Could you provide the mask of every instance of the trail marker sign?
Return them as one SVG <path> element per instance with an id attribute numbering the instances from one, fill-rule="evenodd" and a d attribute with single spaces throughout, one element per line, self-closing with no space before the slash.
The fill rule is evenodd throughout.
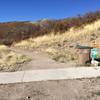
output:
<path id="1" fill-rule="evenodd" d="M 92 50 L 91 48 L 91 58 L 97 58 L 98 50 L 97 48 L 93 48 Z"/>

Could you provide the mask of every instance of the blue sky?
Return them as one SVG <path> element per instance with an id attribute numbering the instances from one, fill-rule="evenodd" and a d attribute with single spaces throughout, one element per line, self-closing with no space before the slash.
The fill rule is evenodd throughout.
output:
<path id="1" fill-rule="evenodd" d="M 0 0 L 0 22 L 11 21 L 34 21 L 46 18 L 49 19 L 61 19 L 63 18 L 75 16 L 79 14 L 83 14 L 87 12 L 92 11 L 100 10 L 100 0 Z"/>

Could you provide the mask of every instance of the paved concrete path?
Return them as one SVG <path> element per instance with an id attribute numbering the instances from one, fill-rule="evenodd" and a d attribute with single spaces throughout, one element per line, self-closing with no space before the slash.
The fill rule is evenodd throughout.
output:
<path id="1" fill-rule="evenodd" d="M 80 67 L 76 68 L 67 68 L 57 69 L 53 69 L 37 70 L 24 71 L 12 72 L 4 72 L 0 73 L 0 84 L 16 83 L 25 82 L 41 81 L 53 80 L 57 80 L 70 79 L 85 78 L 87 78 L 100 77 L 100 67 Z"/>

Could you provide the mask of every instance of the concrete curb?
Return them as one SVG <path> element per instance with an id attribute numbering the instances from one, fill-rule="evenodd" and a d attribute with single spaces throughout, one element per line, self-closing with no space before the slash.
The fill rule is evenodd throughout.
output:
<path id="1" fill-rule="evenodd" d="M 53 69 L 49 69 L 35 70 L 25 71 L 9 72 L 4 72 L 0 73 L 0 84 L 16 83 L 27 82 L 41 81 L 56 80 L 71 79 L 85 78 L 89 78 L 100 77 L 100 67 L 77 67 L 79 68 L 73 67 L 75 68 L 69 68 Z"/>

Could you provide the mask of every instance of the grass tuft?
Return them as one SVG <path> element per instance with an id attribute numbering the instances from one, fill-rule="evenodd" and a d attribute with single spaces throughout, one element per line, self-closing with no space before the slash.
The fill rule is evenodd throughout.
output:
<path id="1" fill-rule="evenodd" d="M 28 57 L 24 55 L 17 54 L 9 49 L 7 46 L 1 45 L 0 46 L 0 71 L 16 71 L 19 66 L 20 65 L 26 62 L 29 62 L 31 59 Z"/>

